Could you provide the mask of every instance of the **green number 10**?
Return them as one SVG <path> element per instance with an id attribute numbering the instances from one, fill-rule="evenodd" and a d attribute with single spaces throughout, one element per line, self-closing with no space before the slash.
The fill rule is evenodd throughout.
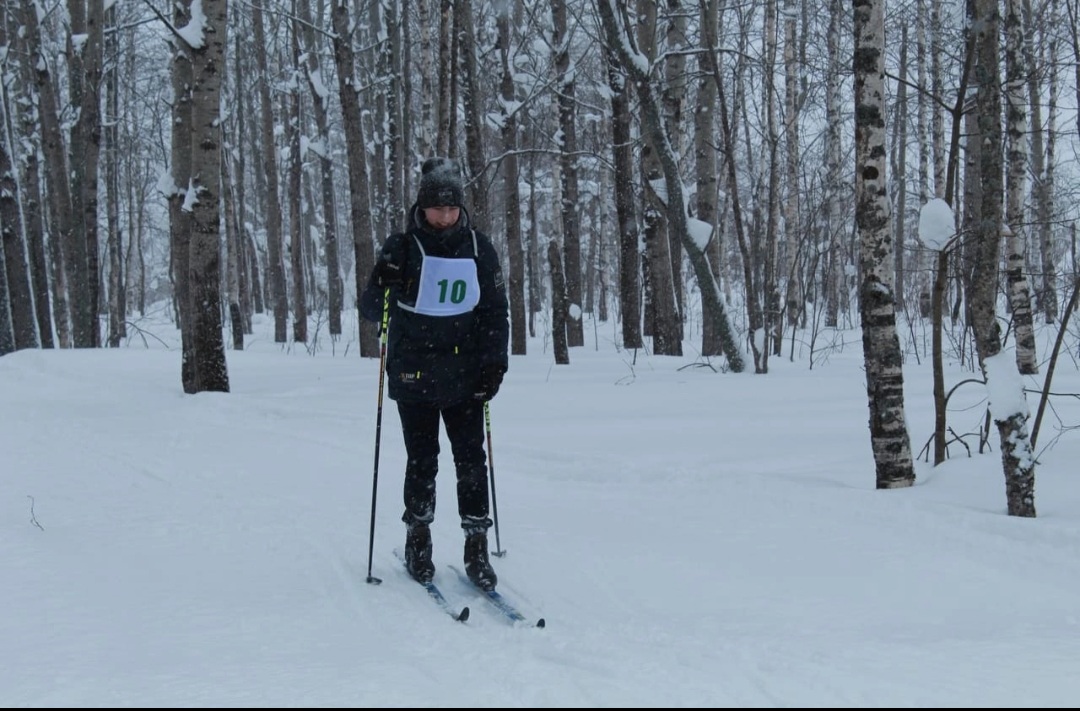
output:
<path id="1" fill-rule="evenodd" d="M 460 303 L 464 300 L 467 289 L 466 284 L 464 280 L 455 280 L 451 286 L 448 281 L 444 279 L 437 282 L 440 288 L 439 303 L 446 303 L 448 284 L 450 287 L 450 301 L 456 304 Z"/>

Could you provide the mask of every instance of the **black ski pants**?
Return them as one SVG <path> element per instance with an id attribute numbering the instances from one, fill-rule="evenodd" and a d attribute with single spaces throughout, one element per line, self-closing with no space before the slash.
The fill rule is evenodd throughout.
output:
<path id="1" fill-rule="evenodd" d="M 486 457 L 484 446 L 485 437 L 483 404 L 480 400 L 468 399 L 454 405 L 442 408 L 429 403 L 397 402 L 407 456 L 404 486 L 404 520 L 407 524 L 420 523 L 430 524 L 434 518 L 436 503 L 436 479 L 440 449 L 439 426 L 441 419 L 451 446 L 457 478 L 458 511 L 464 528 L 468 532 L 483 531 L 490 525 Z"/>

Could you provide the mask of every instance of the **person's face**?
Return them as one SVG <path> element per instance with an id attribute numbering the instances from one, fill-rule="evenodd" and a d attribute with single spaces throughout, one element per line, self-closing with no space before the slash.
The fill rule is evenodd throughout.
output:
<path id="1" fill-rule="evenodd" d="M 460 208 L 456 206 L 436 206 L 423 209 L 426 221 L 433 227 L 440 230 L 447 228 L 453 225 L 458 221 L 460 213 Z"/>

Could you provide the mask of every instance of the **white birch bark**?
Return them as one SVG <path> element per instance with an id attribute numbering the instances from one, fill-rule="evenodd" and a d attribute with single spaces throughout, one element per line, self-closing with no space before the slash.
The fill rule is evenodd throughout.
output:
<path id="1" fill-rule="evenodd" d="M 855 148 L 856 176 L 855 186 L 856 216 L 860 242 L 860 305 L 863 347 L 870 414 L 870 434 L 876 469 L 876 485 L 879 490 L 912 486 L 915 476 L 904 410 L 902 357 L 896 328 L 892 281 L 894 277 L 889 201 L 887 193 L 884 73 L 884 0 L 855 0 L 854 7 Z"/>
<path id="2" fill-rule="evenodd" d="M 1046 323 L 1053 324 L 1057 318 L 1058 301 L 1055 279 L 1057 266 L 1054 258 L 1052 221 L 1052 196 L 1048 186 L 1048 176 L 1046 170 L 1043 116 L 1042 112 L 1043 92 L 1038 70 L 1042 51 L 1035 52 L 1035 40 L 1036 30 L 1032 21 L 1031 0 L 1023 0 L 1023 23 L 1025 28 L 1023 48 L 1025 64 L 1033 70 L 1028 72 L 1027 87 L 1030 117 L 1030 174 L 1032 182 L 1033 222 L 1041 275 L 1039 302 Z M 1056 72 L 1048 68 L 1047 77 L 1052 84 L 1056 82 Z M 1051 47 L 1055 45 L 1056 39 L 1047 38 Z M 1045 42 L 1039 42 L 1039 48 L 1043 47 Z"/>
<path id="3" fill-rule="evenodd" d="M 975 256 L 969 296 L 975 342 L 990 401 L 991 416 L 998 430 L 1002 461 L 1005 478 L 1008 515 L 1033 518 L 1036 514 L 1034 500 L 1035 463 L 1027 427 L 1027 409 L 1022 386 L 1014 367 L 1001 364 L 1000 328 L 996 316 L 996 304 L 1001 236 L 1003 190 L 1002 179 L 1001 79 L 998 70 L 1000 58 L 1000 19 L 997 0 L 974 0 L 972 22 L 977 44 L 974 86 L 977 92 L 974 110 L 981 147 L 978 165 L 978 179 L 981 185 L 980 213 L 974 224 Z"/>
<path id="4" fill-rule="evenodd" d="M 1004 28 L 1006 35 L 1006 52 L 1005 113 L 1008 132 L 1006 206 L 1005 223 L 1009 229 L 1006 243 L 1006 276 L 1008 301 L 1012 312 L 1016 363 L 1020 373 L 1029 375 L 1038 373 L 1030 293 L 1027 277 L 1024 202 L 1028 152 L 1026 103 L 1024 93 L 1027 70 L 1022 51 L 1023 39 L 1021 0 L 1005 0 Z"/>

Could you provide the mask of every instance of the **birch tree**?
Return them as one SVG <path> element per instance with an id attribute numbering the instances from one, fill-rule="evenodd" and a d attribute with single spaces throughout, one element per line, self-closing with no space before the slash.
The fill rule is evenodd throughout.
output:
<path id="1" fill-rule="evenodd" d="M 846 303 L 846 295 L 843 252 L 841 243 L 845 228 L 843 219 L 842 190 L 844 182 L 841 172 L 842 166 L 842 152 L 840 86 L 841 69 L 840 58 L 840 25 L 843 0 L 829 0 L 829 18 L 826 41 L 825 131 L 823 152 L 825 160 L 825 238 L 827 253 L 825 284 L 825 326 L 835 329 L 838 325 L 841 302 Z"/>
<path id="2" fill-rule="evenodd" d="M 1028 150 L 1027 145 L 1028 126 L 1024 90 L 1027 71 L 1022 53 L 1023 37 L 1021 0 L 1005 0 L 1004 28 L 1006 35 L 1006 76 L 1004 92 L 1008 140 L 1007 145 L 1007 178 L 1005 223 L 1008 229 L 1006 244 L 1006 276 L 1008 300 L 1012 313 L 1016 347 L 1015 354 L 1018 369 L 1021 374 L 1037 374 L 1038 368 L 1030 295 L 1026 272 L 1027 268 L 1024 231 L 1025 225 L 1024 198 L 1025 194 Z"/>
<path id="3" fill-rule="evenodd" d="M 893 290 L 893 248 L 890 227 L 890 208 L 887 190 L 884 73 L 884 0 L 855 0 L 854 5 L 855 194 L 856 220 L 860 241 L 860 308 L 863 348 L 870 416 L 870 435 L 876 470 L 876 489 L 889 489 L 912 486 L 915 476 L 904 410 L 902 358 L 896 326 Z"/>
<path id="4" fill-rule="evenodd" d="M 1027 74 L 1027 90 L 1030 109 L 1030 173 L 1032 181 L 1032 196 L 1034 204 L 1034 226 L 1042 276 L 1040 284 L 1039 302 L 1046 324 L 1053 324 L 1057 318 L 1058 300 L 1055 278 L 1057 269 L 1053 241 L 1052 205 L 1053 197 L 1053 167 L 1046 164 L 1046 155 L 1053 156 L 1054 131 L 1045 130 L 1042 116 L 1043 98 L 1038 69 L 1040 63 L 1037 58 L 1042 56 L 1042 52 L 1036 53 L 1035 48 L 1036 29 L 1033 20 L 1030 0 L 1024 0 L 1022 8 L 1024 32 L 1023 61 L 1030 70 Z M 1052 106 L 1056 103 L 1057 74 L 1053 67 L 1047 67 L 1046 72 Z M 1052 32 L 1045 38 L 1049 56 L 1056 56 L 1056 33 Z M 1050 12 L 1054 14 L 1057 2 L 1050 4 Z M 1048 151 L 1044 146 L 1044 132 L 1047 139 Z"/>
<path id="5" fill-rule="evenodd" d="M 1022 383 L 1013 363 L 1003 362 L 999 326 L 996 316 L 996 305 L 1001 237 L 1003 188 L 1002 179 L 1001 79 L 998 68 L 1000 57 L 1000 16 L 997 0 L 974 0 L 972 23 L 978 54 L 975 70 L 976 105 L 975 109 L 980 140 L 979 179 L 982 189 L 974 235 L 976 250 L 970 288 L 970 308 L 977 351 L 989 395 L 991 416 L 997 428 L 1006 486 L 1007 509 L 1010 516 L 1035 517 L 1034 487 L 1035 463 L 1027 428 L 1027 410 Z"/>

